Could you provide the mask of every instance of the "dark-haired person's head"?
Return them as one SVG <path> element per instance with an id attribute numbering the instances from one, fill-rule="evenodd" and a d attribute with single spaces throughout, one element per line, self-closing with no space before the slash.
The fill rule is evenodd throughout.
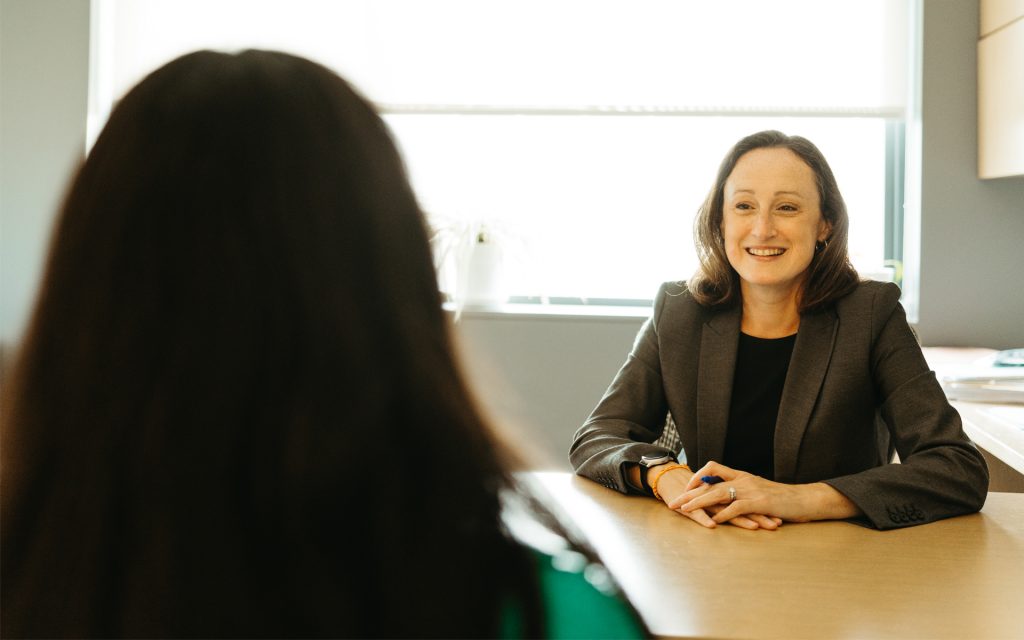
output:
<path id="1" fill-rule="evenodd" d="M 709 306 L 723 306 L 737 303 L 741 296 L 741 275 L 729 257 L 726 240 L 725 207 L 727 185 L 741 160 L 757 150 L 770 149 L 787 150 L 811 170 L 817 202 L 812 204 L 820 213 L 822 228 L 821 238 L 811 239 L 810 260 L 804 272 L 799 305 L 801 313 L 821 309 L 854 289 L 859 279 L 848 258 L 848 239 L 849 221 L 846 205 L 830 166 L 821 151 L 805 137 L 787 135 L 776 130 L 766 130 L 744 137 L 731 148 L 721 163 L 713 185 L 699 210 L 694 223 L 694 239 L 700 263 L 698 271 L 688 285 L 697 301 Z"/>
<path id="2" fill-rule="evenodd" d="M 527 585 L 521 554 L 499 533 L 497 493 L 506 481 L 499 456 L 457 369 L 435 279 L 425 224 L 386 126 L 365 99 L 333 72 L 311 61 L 278 52 L 203 53 L 180 57 L 147 76 L 120 101 L 71 185 L 56 226 L 44 282 L 5 397 L 3 423 L 3 635 L 156 636 L 476 636 L 493 634 L 501 590 L 483 588 L 496 578 Z"/>

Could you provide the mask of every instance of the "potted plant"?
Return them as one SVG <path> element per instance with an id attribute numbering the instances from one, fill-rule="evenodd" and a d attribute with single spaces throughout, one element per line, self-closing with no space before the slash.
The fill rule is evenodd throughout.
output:
<path id="1" fill-rule="evenodd" d="M 505 303 L 508 299 L 505 269 L 507 262 L 507 249 L 509 234 L 499 222 L 481 219 L 446 219 L 429 215 L 432 230 L 431 239 L 440 287 L 455 305 L 458 313 L 464 307 L 492 306 Z"/>

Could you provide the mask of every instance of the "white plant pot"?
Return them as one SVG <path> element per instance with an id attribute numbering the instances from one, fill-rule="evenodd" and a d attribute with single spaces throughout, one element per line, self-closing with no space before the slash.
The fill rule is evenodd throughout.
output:
<path id="1" fill-rule="evenodd" d="M 507 302 L 509 296 L 506 286 L 503 267 L 503 252 L 497 244 L 489 242 L 475 243 L 468 262 L 465 277 L 464 303 L 472 305 L 501 304 Z"/>

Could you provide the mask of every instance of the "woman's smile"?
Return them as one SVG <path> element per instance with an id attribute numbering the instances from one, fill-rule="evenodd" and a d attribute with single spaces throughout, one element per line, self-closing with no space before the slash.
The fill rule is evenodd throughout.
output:
<path id="1" fill-rule="evenodd" d="M 759 247 L 747 247 L 746 252 L 754 256 L 767 258 L 781 256 L 786 250 L 783 248 Z"/>
<path id="2" fill-rule="evenodd" d="M 726 256 L 740 278 L 741 290 L 749 292 L 755 289 L 796 298 L 814 256 L 816 243 L 826 238 L 830 230 L 821 213 L 819 195 L 814 172 L 801 158 L 787 148 L 756 148 L 739 159 L 725 184 L 722 225 Z"/>

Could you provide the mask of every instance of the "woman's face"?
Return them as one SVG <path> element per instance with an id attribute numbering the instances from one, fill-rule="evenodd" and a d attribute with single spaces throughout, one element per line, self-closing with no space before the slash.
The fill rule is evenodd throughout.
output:
<path id="1" fill-rule="evenodd" d="M 722 227 L 727 258 L 740 277 L 741 290 L 745 295 L 755 291 L 796 297 L 815 252 L 815 244 L 827 237 L 830 230 L 821 213 L 819 197 L 814 171 L 798 156 L 787 148 L 760 148 L 748 152 L 741 157 L 726 181 L 724 191 Z"/>

